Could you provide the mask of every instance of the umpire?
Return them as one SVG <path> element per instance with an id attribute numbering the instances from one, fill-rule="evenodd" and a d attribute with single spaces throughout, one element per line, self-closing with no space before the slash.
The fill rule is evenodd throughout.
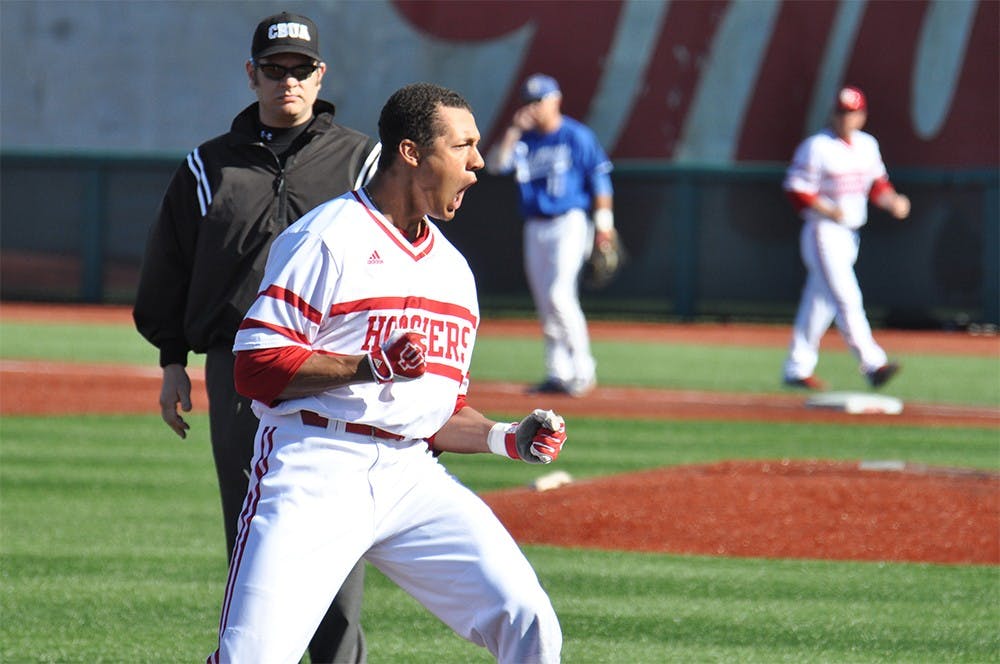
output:
<path id="1" fill-rule="evenodd" d="M 307 17 L 285 12 L 263 19 L 255 30 L 245 75 L 258 100 L 235 117 L 229 131 L 197 147 L 174 173 L 148 238 L 133 314 L 137 330 L 158 349 L 163 378 L 159 401 L 164 422 L 183 439 L 189 427 L 178 410 L 191 411 L 191 383 L 185 368 L 189 352 L 204 353 L 211 440 L 221 496 L 228 552 L 233 550 L 240 513 L 248 484 L 247 474 L 258 423 L 248 400 L 235 392 L 233 380 L 233 344 L 237 329 L 257 292 L 272 239 L 298 218 L 324 201 L 365 184 L 374 171 L 381 147 L 368 136 L 334 123 L 335 106 L 317 98 L 327 68 L 320 55 L 317 25 Z M 364 563 L 359 563 L 345 582 L 308 647 L 312 662 L 364 662 L 367 657 L 360 619 L 364 580 Z"/>

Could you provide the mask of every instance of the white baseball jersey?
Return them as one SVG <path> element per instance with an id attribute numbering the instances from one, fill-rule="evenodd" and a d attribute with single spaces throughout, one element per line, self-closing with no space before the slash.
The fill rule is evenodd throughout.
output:
<path id="1" fill-rule="evenodd" d="M 843 213 L 841 224 L 852 229 L 858 229 L 866 223 L 868 198 L 872 185 L 876 180 L 886 177 L 886 169 L 881 156 L 877 140 L 870 134 L 856 130 L 852 135 L 849 143 L 840 138 L 831 129 L 825 129 L 802 142 L 796 150 L 784 182 L 784 190 L 823 197 L 837 205 Z M 806 221 L 818 220 L 824 217 L 814 209 L 808 208 L 801 213 Z"/>
<path id="2" fill-rule="evenodd" d="M 501 664 L 558 663 L 562 639 L 557 617 L 528 560 L 488 506 L 447 472 L 422 439 L 435 434 L 452 415 L 458 396 L 467 390 L 469 365 L 479 318 L 474 281 L 466 261 L 429 220 L 427 233 L 414 244 L 405 239 L 362 192 L 354 191 L 321 205 L 284 231 L 272 245 L 261 289 L 236 337 L 236 351 L 296 346 L 326 353 L 358 355 L 385 340 L 394 328 L 418 329 L 427 335 L 426 373 L 418 379 L 383 384 L 367 381 L 272 405 L 254 402 L 260 424 L 220 619 L 219 649 L 206 660 L 212 663 L 296 664 L 339 588 L 360 557 L 369 561 L 462 637 L 488 649 Z M 350 431 L 321 417 L 377 427 L 405 437 L 404 441 Z M 310 421 L 299 410 L 321 415 Z"/>
<path id="3" fill-rule="evenodd" d="M 826 217 L 810 206 L 800 211 L 804 221 L 800 235 L 800 252 L 808 271 L 794 325 L 792 341 L 784 367 L 785 380 L 802 379 L 813 375 L 818 362 L 821 339 L 832 322 L 836 322 L 848 345 L 860 361 L 859 369 L 863 373 L 874 371 L 887 362 L 887 355 L 874 339 L 864 310 L 862 294 L 854 270 L 860 243 L 859 229 L 867 222 L 868 197 L 874 182 L 888 177 L 875 137 L 861 131 L 855 131 L 848 142 L 840 138 L 830 129 L 825 129 L 802 142 L 796 150 L 784 182 L 785 190 L 824 198 L 838 206 L 843 217 L 839 222 Z"/>
<path id="4" fill-rule="evenodd" d="M 287 400 L 271 406 L 255 401 L 252 408 L 259 417 L 267 413 L 279 415 L 306 409 L 337 420 L 371 425 L 415 440 L 433 436 L 451 416 L 458 396 L 467 390 L 469 364 L 480 317 L 474 279 L 466 260 L 429 220 L 425 220 L 430 231 L 415 245 L 405 238 L 361 191 L 348 192 L 314 209 L 282 233 L 272 245 L 259 295 L 236 336 L 234 350 L 241 351 L 294 345 L 325 353 L 346 355 L 364 353 L 386 340 L 393 329 L 415 329 L 427 335 L 427 373 L 418 380 L 387 383 L 362 382 L 333 389 L 314 396 Z"/>

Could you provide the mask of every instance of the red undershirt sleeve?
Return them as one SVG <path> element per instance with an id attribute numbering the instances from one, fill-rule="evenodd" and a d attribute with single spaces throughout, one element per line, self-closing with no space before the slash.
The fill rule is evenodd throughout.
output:
<path id="1" fill-rule="evenodd" d="M 786 191 L 786 196 L 798 213 L 805 209 L 811 207 L 818 197 L 816 194 L 809 194 L 802 192 L 791 190 Z"/>
<path id="2" fill-rule="evenodd" d="M 237 352 L 234 365 L 234 384 L 237 392 L 246 397 L 254 399 L 270 406 L 274 405 L 281 393 L 287 386 L 303 363 L 311 356 L 313 351 L 297 346 L 283 346 L 283 347 L 260 349 Z"/>
<path id="3" fill-rule="evenodd" d="M 882 177 L 875 181 L 872 186 L 869 193 L 869 197 L 872 202 L 876 202 L 881 195 L 887 191 L 892 192 L 896 192 L 893 186 L 889 181 L 887 177 Z"/>

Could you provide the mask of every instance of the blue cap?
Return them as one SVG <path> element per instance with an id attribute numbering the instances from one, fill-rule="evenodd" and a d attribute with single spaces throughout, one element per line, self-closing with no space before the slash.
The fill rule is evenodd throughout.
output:
<path id="1" fill-rule="evenodd" d="M 556 94 L 560 93 L 560 89 L 556 80 L 549 76 L 542 74 L 534 74 L 527 79 L 522 88 L 522 99 L 526 102 L 531 102 L 539 100 L 552 94 Z"/>

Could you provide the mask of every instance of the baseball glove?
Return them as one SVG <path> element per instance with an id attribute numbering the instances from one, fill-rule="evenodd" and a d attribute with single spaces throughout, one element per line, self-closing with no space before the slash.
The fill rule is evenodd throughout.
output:
<path id="1" fill-rule="evenodd" d="M 610 284 L 620 271 L 627 259 L 627 254 L 616 230 L 611 231 L 596 239 L 590 256 L 584 265 L 583 278 L 583 285 L 589 289 L 598 290 Z"/>

